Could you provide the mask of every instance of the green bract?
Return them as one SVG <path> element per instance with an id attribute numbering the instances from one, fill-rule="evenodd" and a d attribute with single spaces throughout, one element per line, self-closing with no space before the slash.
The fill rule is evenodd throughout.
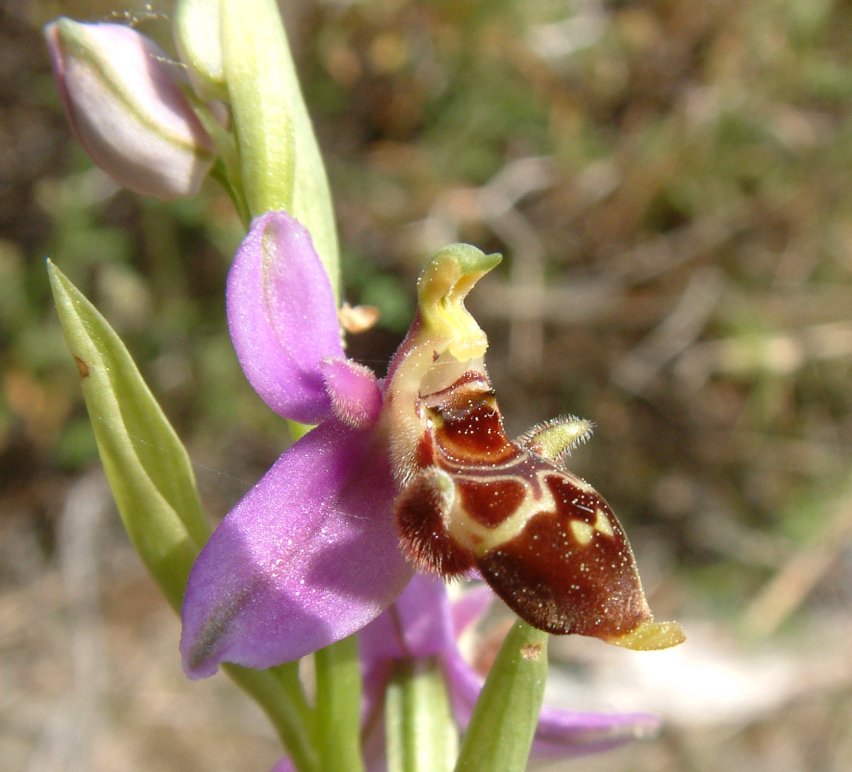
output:
<path id="1" fill-rule="evenodd" d="M 51 283 L 65 338 L 81 374 L 81 383 L 103 464 L 124 524 L 136 550 L 172 606 L 179 611 L 189 571 L 198 552 L 210 534 L 196 491 L 193 472 L 186 452 L 121 341 L 99 312 L 52 263 L 47 262 Z"/>
<path id="2" fill-rule="evenodd" d="M 285 32 L 275 0 L 246 0 L 240 3 L 224 2 L 220 7 L 222 61 L 239 153 L 241 180 L 250 215 L 256 217 L 272 210 L 285 210 L 302 223 L 310 233 L 336 294 L 339 282 L 338 247 L 329 185 L 311 122 L 301 92 Z"/>
<path id="3" fill-rule="evenodd" d="M 179 0 L 176 5 L 173 34 L 181 59 L 187 68 L 188 74 L 195 90 L 202 99 L 216 99 L 223 100 L 227 98 L 227 88 L 224 76 L 220 36 L 220 0 Z"/>

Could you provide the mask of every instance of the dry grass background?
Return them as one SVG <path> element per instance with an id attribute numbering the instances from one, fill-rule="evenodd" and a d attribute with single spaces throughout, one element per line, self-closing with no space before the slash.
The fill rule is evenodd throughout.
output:
<path id="1" fill-rule="evenodd" d="M 508 258 L 470 302 L 492 339 L 490 365 L 510 430 L 517 432 L 558 412 L 576 412 L 597 422 L 596 439 L 576 454 L 576 468 L 605 494 L 627 525 L 657 616 L 682 620 L 691 640 L 674 652 L 638 656 L 581 640 L 553 639 L 551 701 L 578 709 L 651 709 L 667 718 L 661 737 L 563 767 L 605 771 L 842 770 L 852 769 L 852 388 L 852 60 L 852 6 L 843 0 L 559 1 L 329 2 L 288 2 L 289 26 L 335 190 L 351 300 L 379 305 L 384 324 L 351 343 L 354 354 L 380 369 L 408 321 L 410 288 L 424 254 L 450 240 L 468 240 Z M 206 505 L 220 517 L 281 450 L 284 431 L 242 383 L 223 331 L 221 284 L 239 229 L 221 196 L 211 188 L 200 200 L 165 207 L 114 189 L 71 142 L 50 79 L 38 26 L 59 12 L 86 19 L 107 19 L 112 3 L 4 1 L 0 21 L 0 767 L 17 770 L 266 769 L 276 757 L 275 743 L 260 714 L 221 679 L 191 685 L 181 676 L 176 651 L 178 626 L 127 547 L 98 468 L 85 413 L 51 308 L 40 258 L 49 253 L 120 330 L 190 449 Z M 142 13 L 144 31 L 162 36 L 166 21 Z"/>

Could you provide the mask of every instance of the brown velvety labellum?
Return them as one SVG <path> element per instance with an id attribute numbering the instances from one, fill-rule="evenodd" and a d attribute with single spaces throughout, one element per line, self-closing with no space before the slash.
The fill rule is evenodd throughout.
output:
<path id="1" fill-rule="evenodd" d="M 397 517 L 404 549 L 418 565 L 451 577 L 477 566 L 490 586 L 519 616 L 535 627 L 554 633 L 578 633 L 612 640 L 635 630 L 642 622 L 651 620 L 631 551 L 618 521 L 606 501 L 585 482 L 548 459 L 507 439 L 488 377 L 481 370 L 466 371 L 452 386 L 421 398 L 420 410 L 425 430 L 417 449 L 417 465 L 421 470 L 397 499 Z"/>

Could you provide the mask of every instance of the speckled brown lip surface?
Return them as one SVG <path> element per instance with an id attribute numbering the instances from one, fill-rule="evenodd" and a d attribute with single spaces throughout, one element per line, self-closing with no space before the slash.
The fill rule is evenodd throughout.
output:
<path id="1" fill-rule="evenodd" d="M 425 430 L 419 446 L 418 463 L 420 471 L 397 500 L 397 517 L 403 544 L 410 557 L 420 566 L 449 577 L 477 568 L 496 593 L 524 620 L 551 633 L 576 633 L 609 639 L 625 635 L 652 618 L 643 593 L 631 549 L 617 519 L 607 502 L 589 485 L 560 466 L 507 437 L 489 379 L 482 370 L 467 371 L 449 387 L 420 398 Z"/>

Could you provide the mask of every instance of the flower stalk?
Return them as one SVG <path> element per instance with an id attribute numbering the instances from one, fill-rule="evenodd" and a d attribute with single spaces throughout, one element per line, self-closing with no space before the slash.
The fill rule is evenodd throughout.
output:
<path id="1" fill-rule="evenodd" d="M 547 654 L 548 635 L 520 620 L 515 624 L 506 638 L 486 681 L 473 713 L 455 768 L 456 772 L 474 772 L 485 769 L 501 772 L 516 772 L 525 769 L 541 709 L 548 669 Z"/>
<path id="2" fill-rule="evenodd" d="M 316 736 L 320 759 L 320 768 L 329 772 L 358 772 L 363 769 L 360 734 L 361 680 L 357 636 L 350 636 L 318 651 L 314 655 L 316 686 Z"/>
<path id="3" fill-rule="evenodd" d="M 387 687 L 385 703 L 385 718 L 388 767 L 389 772 L 451 772 L 458 749 L 458 737 L 443 675 L 436 658 L 418 658 L 398 661 Z"/>
<path id="4" fill-rule="evenodd" d="M 314 711 L 307 702 L 299 676 L 297 663 L 288 663 L 272 669 L 258 670 L 232 665 L 223 666 L 225 673 L 262 708 L 265 712 L 298 772 L 321 772 L 326 768 L 321 764 L 314 726 L 316 718 Z"/>

